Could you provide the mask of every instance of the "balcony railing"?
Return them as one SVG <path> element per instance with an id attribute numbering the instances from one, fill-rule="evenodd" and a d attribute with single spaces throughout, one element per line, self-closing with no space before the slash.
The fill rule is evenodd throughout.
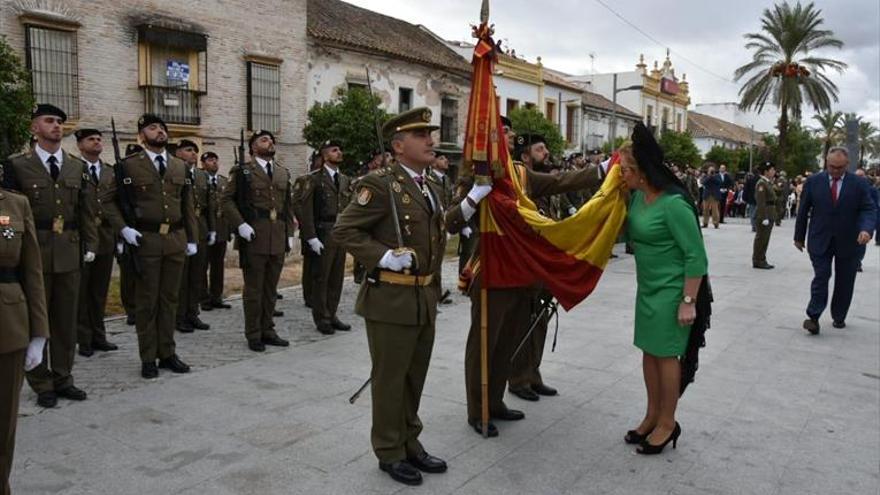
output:
<path id="1" fill-rule="evenodd" d="M 152 86 L 141 86 L 144 97 L 145 112 L 156 114 L 168 123 L 175 124 L 200 125 L 200 117 L 199 92 L 183 88 Z"/>

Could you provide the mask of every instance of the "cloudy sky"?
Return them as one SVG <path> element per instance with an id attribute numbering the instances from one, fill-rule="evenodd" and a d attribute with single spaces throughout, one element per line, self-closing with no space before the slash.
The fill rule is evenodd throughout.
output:
<path id="1" fill-rule="evenodd" d="M 573 74 L 632 70 L 641 52 L 649 65 L 656 59 L 662 62 L 669 47 L 676 74 L 687 73 L 693 104 L 737 101 L 739 85 L 732 82 L 733 71 L 752 57 L 744 47 L 743 33 L 760 31 L 760 14 L 773 3 L 765 0 L 678 0 L 661 2 L 653 0 L 558 0 L 550 1 L 494 0 L 491 4 L 491 20 L 496 26 L 496 37 L 533 62 L 540 55 L 546 66 Z M 840 89 L 838 110 L 859 113 L 880 127 L 880 3 L 876 0 L 815 0 L 815 6 L 822 10 L 826 29 L 832 30 L 845 46 L 824 54 L 846 62 L 849 67 L 843 75 L 830 74 Z M 470 40 L 469 24 L 478 21 L 480 0 L 345 0 L 351 3 L 417 24 L 422 24 L 447 39 Z M 657 43 L 625 23 L 603 4 L 652 37 Z M 805 121 L 813 113 L 805 108 Z"/>

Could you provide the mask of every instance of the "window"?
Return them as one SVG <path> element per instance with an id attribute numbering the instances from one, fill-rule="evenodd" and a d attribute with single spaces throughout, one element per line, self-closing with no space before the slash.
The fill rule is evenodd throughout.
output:
<path id="1" fill-rule="evenodd" d="M 444 97 L 441 101 L 441 109 L 440 142 L 447 143 L 457 143 L 458 133 L 458 100 L 452 98 Z"/>
<path id="2" fill-rule="evenodd" d="M 653 106 L 651 105 L 647 105 L 646 110 L 646 120 L 645 125 L 646 123 L 647 128 L 653 132 L 655 128 L 653 124 Z"/>
<path id="3" fill-rule="evenodd" d="M 526 102 L 524 105 L 526 109 L 534 109 L 536 106 L 536 104 L 531 102 Z"/>
<path id="4" fill-rule="evenodd" d="M 202 34 L 172 30 L 149 25 L 142 25 L 138 28 L 139 68 L 139 85 L 143 93 L 145 112 L 157 114 L 170 124 L 199 125 L 201 121 L 199 100 L 201 95 L 207 94 L 207 37 Z"/>
<path id="5" fill-rule="evenodd" d="M 682 125 L 682 115 L 681 113 L 677 113 L 676 118 L 676 132 L 683 132 Z"/>
<path id="6" fill-rule="evenodd" d="M 59 107 L 67 113 L 70 120 L 78 119 L 78 86 L 77 45 L 76 32 L 26 25 L 26 64 L 32 75 L 33 95 L 37 103 L 50 103 Z"/>
<path id="7" fill-rule="evenodd" d="M 247 86 L 248 128 L 252 130 L 266 129 L 276 134 L 280 129 L 280 109 L 281 105 L 280 92 L 280 66 L 248 61 L 247 66 Z"/>
<path id="8" fill-rule="evenodd" d="M 402 113 L 411 109 L 412 107 L 412 88 L 405 88 L 401 87 L 399 90 L 399 105 L 398 112 Z"/>
<path id="9" fill-rule="evenodd" d="M 508 98 L 506 104 L 506 114 L 509 118 L 511 112 L 519 107 L 519 101 L 515 99 Z"/>
<path id="10" fill-rule="evenodd" d="M 546 112 L 545 114 L 546 118 L 552 122 L 559 124 L 558 120 L 558 116 L 556 112 L 556 101 L 547 100 L 545 103 L 545 108 Z"/>
<path id="11" fill-rule="evenodd" d="M 570 144 L 576 144 L 578 131 L 577 107 L 571 106 L 566 106 L 566 141 Z"/>
<path id="12" fill-rule="evenodd" d="M 669 130 L 669 109 L 667 108 L 663 108 L 662 113 L 661 128 L 662 132 L 665 132 Z"/>
<path id="13" fill-rule="evenodd" d="M 349 82 L 348 81 L 347 86 L 348 91 L 360 90 L 366 92 L 368 91 L 368 86 L 365 84 L 354 82 Z"/>

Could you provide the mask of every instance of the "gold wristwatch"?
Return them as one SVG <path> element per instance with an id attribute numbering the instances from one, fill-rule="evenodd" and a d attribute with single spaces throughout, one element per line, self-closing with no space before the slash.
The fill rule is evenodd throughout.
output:
<path id="1" fill-rule="evenodd" d="M 681 300 L 682 303 L 687 304 L 694 304 L 696 299 L 687 295 L 684 295 Z"/>

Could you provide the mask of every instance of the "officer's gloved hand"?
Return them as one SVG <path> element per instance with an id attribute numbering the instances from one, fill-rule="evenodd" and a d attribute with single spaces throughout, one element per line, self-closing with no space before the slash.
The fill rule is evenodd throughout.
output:
<path id="1" fill-rule="evenodd" d="M 769 226 L 770 224 L 770 223 L 769 219 L 765 219 L 762 221 L 762 225 L 765 226 Z"/>
<path id="2" fill-rule="evenodd" d="M 126 226 L 121 231 L 121 235 L 125 241 L 127 243 L 134 246 L 139 246 L 139 241 L 142 236 L 140 232 L 130 227 Z"/>
<path id="3" fill-rule="evenodd" d="M 578 211 L 576 208 L 572 207 L 570 207 L 568 211 L 569 216 L 574 216 L 577 212 Z"/>
<path id="4" fill-rule="evenodd" d="M 243 223 L 237 227 L 238 232 L 239 236 L 248 241 L 254 240 L 255 236 L 255 232 L 253 228 L 247 223 Z"/>
<path id="5" fill-rule="evenodd" d="M 407 252 L 396 254 L 392 250 L 388 250 L 378 263 L 379 267 L 392 271 L 396 271 L 399 272 L 411 267 L 413 262 L 411 253 Z"/>
<path id="6" fill-rule="evenodd" d="M 95 259 L 95 253 L 90 251 L 87 251 L 83 256 L 83 262 L 86 263 L 92 263 Z"/>
<path id="7" fill-rule="evenodd" d="M 196 254 L 197 254 L 198 248 L 196 243 L 187 243 L 186 250 L 186 256 L 192 256 Z"/>
<path id="8" fill-rule="evenodd" d="M 464 237 L 469 239 L 473 234 L 473 231 L 469 226 L 465 226 L 465 227 L 461 229 L 460 234 Z"/>
<path id="9" fill-rule="evenodd" d="M 288 237 L 287 240 L 287 246 L 289 251 L 292 251 L 294 246 L 294 237 Z"/>
<path id="10" fill-rule="evenodd" d="M 215 231 L 209 231 L 208 234 L 207 244 L 212 247 L 216 242 L 216 240 L 217 236 Z"/>
<path id="11" fill-rule="evenodd" d="M 320 255 L 324 249 L 324 245 L 319 239 L 315 238 L 311 238 L 306 241 L 309 246 L 315 254 Z"/>
<path id="12" fill-rule="evenodd" d="M 116 250 L 119 255 L 122 255 L 124 252 L 124 244 L 121 242 L 117 242 L 116 245 Z"/>
<path id="13" fill-rule="evenodd" d="M 475 203 L 479 203 L 483 199 L 492 191 L 492 185 L 474 185 L 469 192 L 467 196 Z"/>
<path id="14" fill-rule="evenodd" d="M 25 371 L 30 371 L 42 363 L 43 357 L 43 351 L 46 341 L 45 337 L 33 337 L 30 341 L 26 350 L 25 363 L 24 367 Z"/>

